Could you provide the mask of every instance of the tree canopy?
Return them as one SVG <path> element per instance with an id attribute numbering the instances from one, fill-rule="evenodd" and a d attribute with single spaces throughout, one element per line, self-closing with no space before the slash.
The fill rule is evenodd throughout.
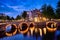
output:
<path id="1" fill-rule="evenodd" d="M 59 20 L 60 18 L 60 1 L 58 1 L 56 11 L 56 15 Z"/>
<path id="2" fill-rule="evenodd" d="M 21 18 L 21 16 L 19 15 L 17 15 L 16 20 L 22 19 Z"/>
<path id="3" fill-rule="evenodd" d="M 27 14 L 27 12 L 25 11 L 23 11 L 22 16 L 24 19 L 26 18 Z"/>

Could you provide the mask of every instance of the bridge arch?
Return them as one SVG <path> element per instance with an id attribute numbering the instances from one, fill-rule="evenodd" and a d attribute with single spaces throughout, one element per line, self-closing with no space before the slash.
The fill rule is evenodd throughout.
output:
<path id="1" fill-rule="evenodd" d="M 29 31 L 27 30 L 29 29 L 28 26 L 29 26 L 28 23 L 24 22 L 23 22 L 19 24 L 18 27 L 18 31 L 19 33 L 24 34 Z"/>
<path id="2" fill-rule="evenodd" d="M 4 31 L 6 32 L 5 35 L 8 36 L 12 36 L 16 34 L 17 32 L 17 28 L 16 24 L 10 24 L 6 25 L 6 28 L 9 27 L 11 27 L 11 31 L 8 32 Z"/>
<path id="3" fill-rule="evenodd" d="M 50 21 L 46 22 L 46 27 L 48 31 L 52 32 L 57 30 L 57 23 L 53 21 Z"/>
<path id="4" fill-rule="evenodd" d="M 34 29 L 35 31 L 35 23 L 34 22 L 30 22 L 29 27 L 29 29 L 31 33 L 32 36 L 33 34 Z"/>

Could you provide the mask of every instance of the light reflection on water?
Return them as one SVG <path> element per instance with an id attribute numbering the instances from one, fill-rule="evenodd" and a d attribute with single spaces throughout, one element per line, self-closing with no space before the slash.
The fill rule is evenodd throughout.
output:
<path id="1" fill-rule="evenodd" d="M 36 40 L 36 37 L 30 36 L 30 37 L 22 35 L 23 34 L 19 34 L 9 37 L 0 38 L 0 40 Z M 41 40 L 41 38 L 39 36 L 37 40 Z"/>
<path id="2" fill-rule="evenodd" d="M 16 35 L 9 37 L 0 38 L 0 40 L 36 40 L 36 37 L 34 36 L 35 37 L 31 36 L 25 36 L 22 34 L 16 34 Z M 58 37 L 56 36 L 60 35 L 60 30 L 58 30 L 55 32 L 55 36 Z M 10 26 L 6 28 L 6 30 L 7 32 L 11 30 L 11 26 Z M 39 36 L 38 38 L 37 36 L 37 40 L 41 40 L 43 39 Z M 57 38 L 55 38 L 53 39 L 57 40 Z"/>
<path id="3" fill-rule="evenodd" d="M 36 38 L 36 37 L 31 36 L 27 37 L 29 36 L 25 36 L 21 34 L 16 34 L 16 35 L 9 37 L 0 38 L 0 40 L 36 40 Z M 60 31 L 56 31 L 55 36 L 58 37 L 56 36 L 60 35 Z M 41 40 L 43 39 L 39 36 L 37 39 L 37 40 Z M 57 40 L 56 37 L 55 40 Z"/>
<path id="4" fill-rule="evenodd" d="M 60 30 L 57 30 L 55 33 L 55 40 L 58 40 L 57 38 L 58 38 L 59 35 L 60 37 Z"/>
<path id="5" fill-rule="evenodd" d="M 60 35 L 60 30 L 57 30 L 55 35 Z"/>
<path id="6" fill-rule="evenodd" d="M 8 26 L 6 29 L 6 33 L 7 32 L 11 31 L 12 26 Z"/>

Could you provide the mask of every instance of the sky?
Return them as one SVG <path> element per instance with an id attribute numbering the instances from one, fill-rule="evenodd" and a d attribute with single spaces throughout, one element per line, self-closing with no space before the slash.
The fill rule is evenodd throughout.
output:
<path id="1" fill-rule="evenodd" d="M 10 16 L 11 17 L 16 17 L 17 15 L 21 15 L 23 11 L 28 11 L 36 9 L 40 9 L 42 6 L 42 5 L 46 4 L 50 5 L 48 4 L 52 5 L 53 8 L 57 8 L 56 7 L 58 0 L 0 0 L 0 13 L 3 13 Z"/>

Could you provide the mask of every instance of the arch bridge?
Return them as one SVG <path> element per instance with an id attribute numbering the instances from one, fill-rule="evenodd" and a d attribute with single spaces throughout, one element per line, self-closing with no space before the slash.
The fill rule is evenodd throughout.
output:
<path id="1" fill-rule="evenodd" d="M 30 35 L 33 35 L 37 33 L 41 36 L 43 35 L 41 34 L 46 34 L 48 32 L 46 31 L 53 32 L 54 32 L 59 29 L 60 31 L 59 27 L 60 23 L 58 22 L 52 21 L 48 21 L 46 22 L 37 22 L 39 23 L 35 22 L 12 22 L 0 23 L 0 31 L 1 37 L 4 33 L 5 36 L 12 36 L 18 33 Z"/>

